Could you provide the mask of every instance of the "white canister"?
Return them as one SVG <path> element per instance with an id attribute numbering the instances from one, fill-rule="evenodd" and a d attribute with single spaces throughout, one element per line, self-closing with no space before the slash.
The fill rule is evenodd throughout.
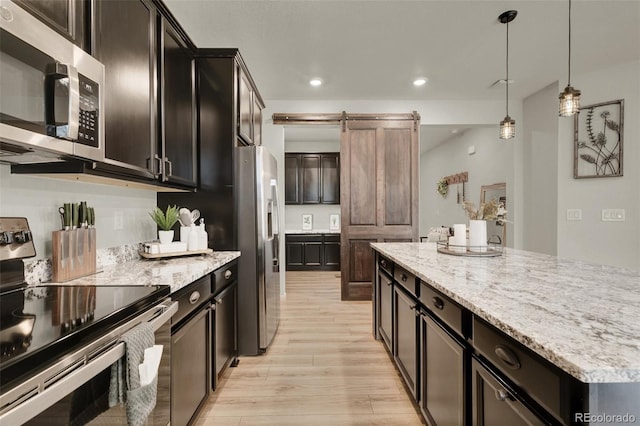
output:
<path id="1" fill-rule="evenodd" d="M 469 227 L 469 251 L 483 252 L 487 252 L 487 224 L 486 220 L 470 220 Z"/>
<path id="2" fill-rule="evenodd" d="M 180 229 L 180 242 L 188 244 L 189 236 L 191 229 L 189 226 L 181 226 Z"/>
<path id="3" fill-rule="evenodd" d="M 198 229 L 195 224 L 191 224 L 187 246 L 188 247 L 188 251 L 194 251 L 199 250 L 199 242 Z"/>

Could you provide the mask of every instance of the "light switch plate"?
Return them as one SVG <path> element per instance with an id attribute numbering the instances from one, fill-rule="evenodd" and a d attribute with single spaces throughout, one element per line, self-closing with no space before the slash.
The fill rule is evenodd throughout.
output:
<path id="1" fill-rule="evenodd" d="M 602 221 L 625 221 L 625 209 L 602 209 Z"/>
<path id="2" fill-rule="evenodd" d="M 582 220 L 582 210 L 580 209 L 567 209 L 566 218 L 570 221 L 575 221 Z"/>

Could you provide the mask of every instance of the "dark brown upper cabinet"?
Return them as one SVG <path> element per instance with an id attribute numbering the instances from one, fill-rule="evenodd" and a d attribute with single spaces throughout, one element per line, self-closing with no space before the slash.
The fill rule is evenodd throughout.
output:
<path id="1" fill-rule="evenodd" d="M 160 163 L 154 160 L 157 153 L 157 94 L 155 81 L 157 77 L 156 54 L 156 10 L 152 3 L 142 0 L 132 1 L 126 0 L 96 2 L 94 17 L 94 54 L 105 66 L 105 150 L 106 162 L 130 170 L 132 174 L 153 179 L 160 173 Z"/>
<path id="2" fill-rule="evenodd" d="M 89 46 L 88 39 L 88 28 L 89 18 L 88 1 L 80 0 L 13 0 L 19 5 L 53 29 L 72 42 L 81 48 L 86 50 Z"/>
<path id="3" fill-rule="evenodd" d="M 199 156 L 199 189 L 214 190 L 233 186 L 233 148 L 240 145 L 261 144 L 261 111 L 265 106 L 238 49 L 205 48 L 196 50 L 197 85 L 196 89 L 198 118 L 197 123 Z"/>
<path id="4" fill-rule="evenodd" d="M 118 173 L 125 176 L 157 182 L 173 187 L 192 188 L 196 185 L 195 90 L 192 44 L 162 3 L 145 0 L 112 0 L 94 2 L 93 53 L 105 66 L 105 163 L 118 167 Z"/>
<path id="5" fill-rule="evenodd" d="M 161 166 L 160 171 L 162 181 L 193 187 L 197 185 L 197 160 L 195 106 L 195 66 L 192 52 L 180 36 L 163 17 L 161 24 L 160 72 L 162 85 L 160 110 L 161 114 L 160 162 Z"/>
<path id="6" fill-rule="evenodd" d="M 340 204 L 339 196 L 340 192 L 339 153 L 286 153 L 285 158 L 285 204 Z"/>

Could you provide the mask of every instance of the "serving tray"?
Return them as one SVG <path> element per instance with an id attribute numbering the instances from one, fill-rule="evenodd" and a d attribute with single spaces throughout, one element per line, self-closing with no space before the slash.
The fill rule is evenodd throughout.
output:
<path id="1" fill-rule="evenodd" d="M 480 247 L 451 245 L 446 242 L 437 242 L 437 252 L 445 254 L 458 256 L 477 257 L 494 257 L 501 256 L 503 253 L 502 246 L 496 245 L 492 245 Z"/>
<path id="2" fill-rule="evenodd" d="M 213 250 L 209 248 L 202 250 L 186 251 L 167 253 L 159 253 L 155 254 L 147 253 L 143 251 L 139 251 L 140 256 L 144 258 L 151 259 L 156 259 L 177 257 L 181 257 L 195 255 L 212 254 Z"/>

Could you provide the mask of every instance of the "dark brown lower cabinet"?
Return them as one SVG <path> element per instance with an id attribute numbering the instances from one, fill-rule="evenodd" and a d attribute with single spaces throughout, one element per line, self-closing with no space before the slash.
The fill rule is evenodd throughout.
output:
<path id="1" fill-rule="evenodd" d="M 446 330 L 428 314 L 424 311 L 420 311 L 421 353 L 421 378 L 420 407 L 423 415 L 431 424 L 441 426 L 465 426 L 465 361 L 468 350 L 458 337 Z"/>
<path id="2" fill-rule="evenodd" d="M 504 380 L 499 380 L 497 374 L 492 371 L 488 364 L 482 363 L 474 357 L 472 361 L 472 399 L 473 425 L 481 426 L 504 425 L 517 426 L 521 425 L 525 426 L 554 424 L 540 417 L 521 400 L 516 397 L 516 393 L 507 386 Z"/>
<path id="3" fill-rule="evenodd" d="M 408 388 L 411 392 L 415 400 L 418 398 L 418 349 L 417 342 L 418 318 L 417 303 L 414 298 L 410 295 L 398 285 L 395 285 L 393 289 L 393 309 L 392 314 L 394 359 L 403 377 Z"/>
<path id="4" fill-rule="evenodd" d="M 212 366 L 212 389 L 217 389 L 218 381 L 225 369 L 230 366 L 235 366 L 238 352 L 237 345 L 237 281 L 234 281 L 218 294 L 214 295 L 212 302 L 213 308 L 212 315 L 214 335 L 213 344 L 214 344 Z"/>
<path id="5" fill-rule="evenodd" d="M 286 270 L 294 271 L 315 270 L 340 271 L 340 234 L 286 234 Z"/>
<path id="6" fill-rule="evenodd" d="M 378 287 L 377 293 L 379 296 L 380 301 L 377 314 L 378 318 L 378 332 L 386 345 L 390 353 L 393 353 L 392 340 L 392 310 L 393 288 L 393 280 L 385 272 L 379 271 L 377 283 Z"/>

